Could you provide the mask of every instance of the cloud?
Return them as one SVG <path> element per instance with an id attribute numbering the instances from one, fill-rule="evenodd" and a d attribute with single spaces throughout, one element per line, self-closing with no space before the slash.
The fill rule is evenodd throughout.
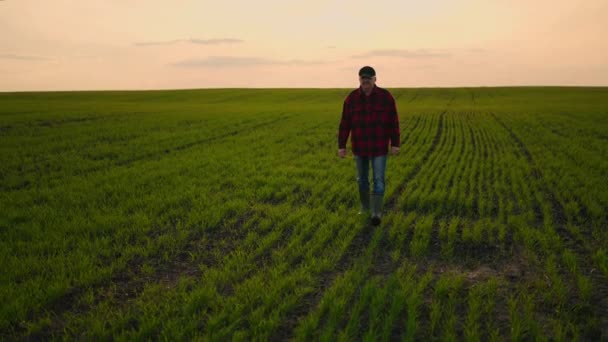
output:
<path id="1" fill-rule="evenodd" d="M 451 54 L 443 52 L 438 52 L 430 51 L 425 49 L 413 50 L 383 49 L 385 50 L 373 50 L 366 53 L 357 55 L 353 55 L 352 58 L 358 58 L 381 57 L 396 57 L 410 59 L 417 59 L 440 58 L 447 58 L 451 57 Z"/>
<path id="2" fill-rule="evenodd" d="M 469 51 L 467 52 L 474 53 L 481 53 L 481 54 L 490 52 L 490 50 L 482 48 L 471 48 L 467 50 Z"/>
<path id="3" fill-rule="evenodd" d="M 206 40 L 202 39 L 190 39 L 189 42 L 194 44 L 213 45 L 222 44 L 229 43 L 227 44 L 234 43 L 240 43 L 244 42 L 244 41 L 240 39 L 224 38 L 222 39 L 210 39 Z"/>
<path id="4" fill-rule="evenodd" d="M 204 58 L 197 58 L 185 60 L 170 64 L 171 66 L 186 67 L 190 67 L 194 68 L 199 67 L 244 67 L 253 66 L 276 65 L 315 65 L 326 64 L 326 61 L 308 61 L 296 59 L 288 60 L 276 60 L 263 58 L 253 57 L 218 56 L 212 56 Z"/>
<path id="5" fill-rule="evenodd" d="M 33 61 L 47 61 L 52 59 L 50 58 L 38 56 L 18 55 L 12 54 L 0 54 L 0 59 L 10 59 L 14 60 Z"/>
<path id="6" fill-rule="evenodd" d="M 231 38 L 209 39 L 198 39 L 192 38 L 190 39 L 181 39 L 165 41 L 137 42 L 133 44 L 136 46 L 146 46 L 173 45 L 179 43 L 187 43 L 203 45 L 213 45 L 226 44 L 241 43 L 245 41 L 238 39 Z"/>

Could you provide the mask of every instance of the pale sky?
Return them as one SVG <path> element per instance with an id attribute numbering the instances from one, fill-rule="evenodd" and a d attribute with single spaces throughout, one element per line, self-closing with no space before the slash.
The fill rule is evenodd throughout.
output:
<path id="1" fill-rule="evenodd" d="M 386 87 L 537 85 L 608 85 L 608 0 L 482 0 L 306 1 L 273 0 L 269 1 L 113 0 L 0 0 L 0 91 L 50 90 L 216 88 L 221 87 L 358 87 L 357 70 L 369 64 L 377 70 L 377 85 Z"/>

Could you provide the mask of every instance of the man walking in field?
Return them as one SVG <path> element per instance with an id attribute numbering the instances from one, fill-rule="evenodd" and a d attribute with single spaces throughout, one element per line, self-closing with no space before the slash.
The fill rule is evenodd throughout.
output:
<path id="1" fill-rule="evenodd" d="M 338 136 L 338 156 L 343 158 L 347 157 L 346 144 L 350 133 L 352 149 L 356 165 L 361 207 L 361 214 L 368 214 L 371 206 L 371 220 L 374 225 L 380 225 L 385 185 L 385 172 L 389 145 L 391 154 L 399 153 L 400 137 L 399 121 L 395 101 L 389 91 L 375 85 L 376 79 L 375 70 L 369 66 L 365 66 L 359 70 L 359 77 L 360 87 L 352 92 L 345 98 Z M 370 196 L 369 169 L 371 165 L 373 172 L 373 190 Z"/>

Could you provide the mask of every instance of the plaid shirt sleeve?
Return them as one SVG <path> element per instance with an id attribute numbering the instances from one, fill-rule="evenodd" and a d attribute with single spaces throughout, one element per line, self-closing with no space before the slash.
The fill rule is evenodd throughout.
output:
<path id="1" fill-rule="evenodd" d="M 344 102 L 341 121 L 339 126 L 338 141 L 338 149 L 345 149 L 348 138 L 351 130 L 352 124 L 352 113 L 349 101 L 349 97 L 347 97 Z"/>
<path id="2" fill-rule="evenodd" d="M 392 116 L 391 138 L 391 145 L 395 147 L 400 147 L 400 134 L 399 119 L 394 98 L 389 94 L 390 100 L 392 104 L 391 107 L 391 111 L 390 115 Z"/>

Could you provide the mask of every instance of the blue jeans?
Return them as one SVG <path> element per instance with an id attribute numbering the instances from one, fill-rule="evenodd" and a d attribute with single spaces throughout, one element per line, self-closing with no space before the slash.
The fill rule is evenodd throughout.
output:
<path id="1" fill-rule="evenodd" d="M 373 173 L 373 192 L 377 194 L 384 194 L 385 188 L 385 173 L 387 157 L 386 155 L 373 157 L 354 156 L 357 170 L 357 180 L 360 191 L 369 191 L 370 186 L 369 179 L 369 167 L 371 162 Z"/>

